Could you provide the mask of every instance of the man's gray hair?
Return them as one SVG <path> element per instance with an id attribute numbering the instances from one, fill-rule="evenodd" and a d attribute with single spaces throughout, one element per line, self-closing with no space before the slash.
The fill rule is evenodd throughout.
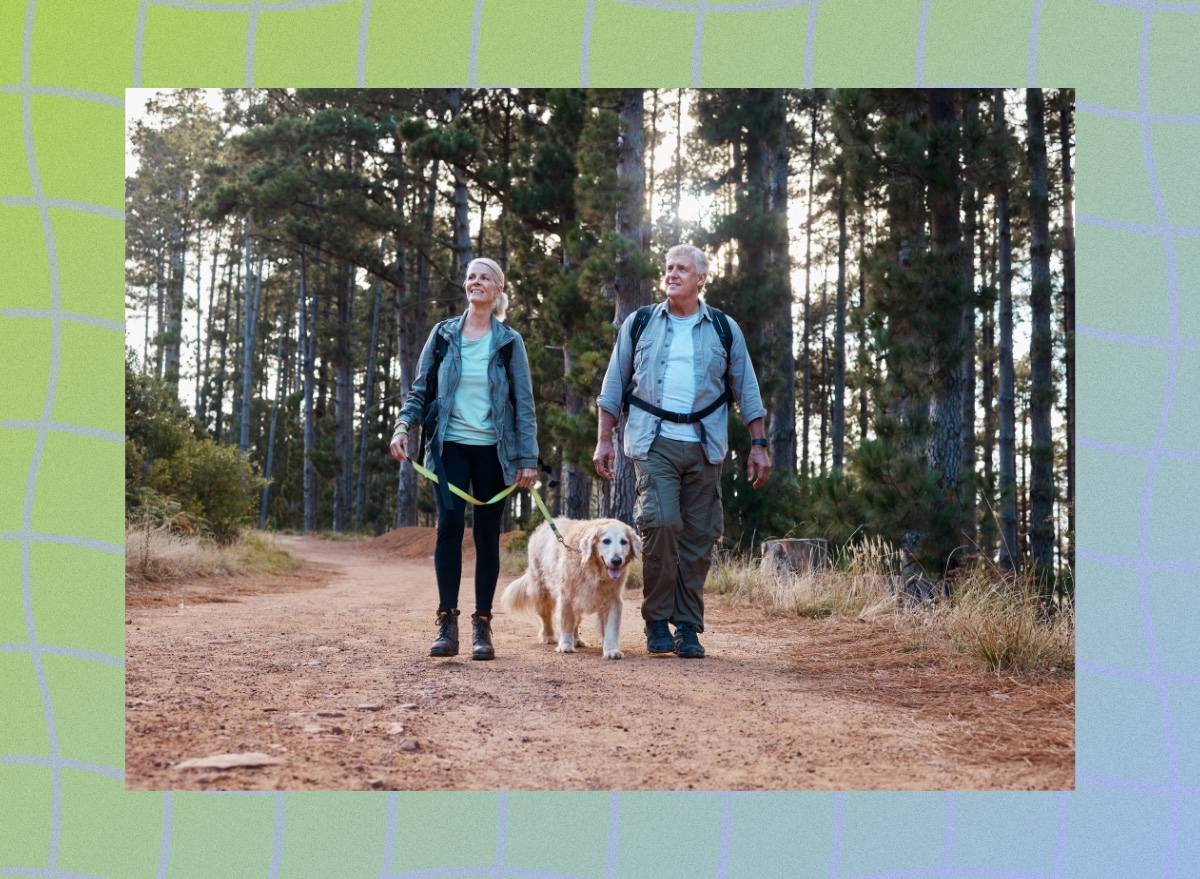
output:
<path id="1" fill-rule="evenodd" d="M 697 247 L 686 244 L 679 244 L 670 248 L 667 253 L 668 261 L 672 253 L 682 252 L 686 252 L 692 257 L 696 271 L 699 273 L 707 274 L 709 270 L 709 264 L 708 259 L 705 253 Z"/>

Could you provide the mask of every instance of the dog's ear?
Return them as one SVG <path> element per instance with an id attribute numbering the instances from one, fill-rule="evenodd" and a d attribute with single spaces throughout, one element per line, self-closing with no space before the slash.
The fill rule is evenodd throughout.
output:
<path id="1" fill-rule="evenodd" d="M 581 565 L 586 566 L 591 558 L 597 536 L 597 532 L 594 528 L 581 542 L 580 546 L 581 558 Z"/>
<path id="2" fill-rule="evenodd" d="M 642 541 L 635 529 L 626 526 L 632 549 L 633 558 L 641 558 L 642 552 Z"/>

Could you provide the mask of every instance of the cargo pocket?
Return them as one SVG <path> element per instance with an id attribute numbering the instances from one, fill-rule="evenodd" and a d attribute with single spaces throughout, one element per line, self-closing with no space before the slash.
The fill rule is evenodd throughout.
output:
<path id="1" fill-rule="evenodd" d="M 711 540 L 716 541 L 723 535 L 724 525 L 723 496 L 719 480 L 712 490 L 712 496 L 708 526 L 706 536 Z"/>
<path id="2" fill-rule="evenodd" d="M 650 477 L 640 468 L 636 469 L 636 496 L 633 514 L 634 518 L 634 524 L 640 529 L 657 527 L 660 523 L 661 511 L 657 492 Z"/>

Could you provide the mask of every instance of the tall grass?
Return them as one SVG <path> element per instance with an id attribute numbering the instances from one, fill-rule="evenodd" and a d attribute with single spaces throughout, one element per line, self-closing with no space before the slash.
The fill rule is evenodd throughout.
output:
<path id="1" fill-rule="evenodd" d="M 1029 675 L 1074 669 L 1074 608 L 1059 606 L 1048 612 L 1032 579 L 998 571 L 994 566 L 980 565 L 964 570 L 955 578 L 948 600 L 918 601 L 904 594 L 900 555 L 882 541 L 867 541 L 840 554 L 827 569 L 784 574 L 763 570 L 758 559 L 722 555 L 710 574 L 705 588 L 724 596 L 727 603 L 748 599 L 772 615 L 782 613 L 814 618 L 837 616 L 874 620 L 890 619 L 914 651 L 938 644 L 970 658 L 977 666 L 990 671 Z"/>
<path id="2" fill-rule="evenodd" d="M 297 569 L 302 563 L 277 546 L 272 536 L 264 532 L 245 532 L 232 543 L 222 544 L 195 534 L 184 534 L 165 527 L 156 527 L 148 523 L 134 524 L 127 524 L 125 563 L 127 587 L 145 582 L 201 577 L 278 573 Z"/>

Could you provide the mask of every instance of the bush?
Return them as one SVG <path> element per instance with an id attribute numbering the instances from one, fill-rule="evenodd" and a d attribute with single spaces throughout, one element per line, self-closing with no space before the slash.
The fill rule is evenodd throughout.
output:
<path id="1" fill-rule="evenodd" d="M 228 542 L 237 536 L 239 529 L 251 521 L 256 497 L 265 484 L 254 465 L 236 448 L 218 445 L 208 438 L 185 445 L 169 458 L 156 460 L 150 469 L 148 483 L 152 490 L 178 499 L 184 512 L 198 519 L 219 542 Z"/>
<path id="2" fill-rule="evenodd" d="M 126 361 L 126 520 L 185 533 L 201 530 L 222 543 L 234 540 L 240 528 L 251 521 L 255 501 L 265 482 L 249 459 L 234 447 L 220 446 L 202 435 L 202 430 L 178 401 L 173 390 L 166 382 L 136 370 L 131 358 Z"/>

